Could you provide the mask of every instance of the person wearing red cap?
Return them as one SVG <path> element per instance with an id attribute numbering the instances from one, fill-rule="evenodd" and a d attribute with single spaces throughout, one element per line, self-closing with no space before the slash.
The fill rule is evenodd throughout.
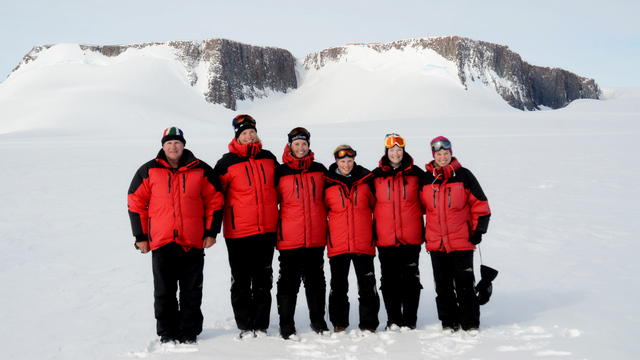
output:
<path id="1" fill-rule="evenodd" d="M 240 114 L 231 121 L 236 135 L 229 144 L 229 152 L 223 155 L 214 168 L 214 172 L 218 175 L 224 195 L 223 233 L 227 247 L 232 279 L 231 288 L 231 300 L 236 322 L 240 331 L 240 338 L 266 337 L 269 325 L 272 300 L 271 294 L 273 274 L 272 263 L 276 242 L 276 233 L 279 214 L 275 184 L 275 172 L 278 162 L 274 155 L 263 147 L 257 132 L 255 119 L 248 115 Z"/>
<path id="2" fill-rule="evenodd" d="M 182 129 L 171 127 L 165 130 L 161 141 L 162 148 L 156 157 L 139 168 L 131 182 L 128 193 L 128 209 L 136 248 L 143 253 L 152 252 L 152 263 L 154 282 L 154 305 L 157 328 L 161 343 L 178 341 L 184 343 L 195 343 L 197 336 L 202 332 L 203 318 L 201 310 L 204 257 L 204 249 L 216 244 L 216 237 L 221 228 L 223 199 L 220 183 L 209 165 L 195 157 L 192 152 L 184 148 L 186 143 Z M 179 290 L 179 301 L 175 296 Z"/>
<path id="3" fill-rule="evenodd" d="M 422 233 L 424 227 L 422 206 L 419 197 L 420 181 L 425 172 L 413 163 L 413 159 L 406 151 L 404 138 L 394 133 L 385 136 L 385 155 L 379 160 L 379 167 L 373 170 L 376 199 L 374 211 L 375 226 L 377 238 L 376 245 L 378 250 L 381 269 L 381 290 L 387 315 L 386 330 L 416 329 L 419 300 L 422 287 L 420 283 L 419 260 L 421 245 L 424 241 Z"/>
<path id="4" fill-rule="evenodd" d="M 476 295 L 473 262 L 474 249 L 482 241 L 482 236 L 487 230 L 491 213 L 487 198 L 474 175 L 452 156 L 452 145 L 448 138 L 439 135 L 430 142 L 434 160 L 426 165 L 426 172 L 421 182 L 421 201 L 426 210 L 426 226 L 425 231 L 426 249 L 430 254 L 436 290 L 436 302 L 439 318 L 445 333 L 453 333 L 461 327 L 471 335 L 476 335 L 480 324 L 480 313 L 478 299 Z"/>

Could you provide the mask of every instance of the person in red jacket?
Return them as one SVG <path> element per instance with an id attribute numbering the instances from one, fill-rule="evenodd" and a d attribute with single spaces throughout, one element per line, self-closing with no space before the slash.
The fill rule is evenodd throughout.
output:
<path id="1" fill-rule="evenodd" d="M 203 316 L 201 310 L 204 257 L 204 249 L 214 245 L 221 226 L 223 199 L 220 185 L 210 166 L 195 157 L 192 152 L 184 148 L 186 141 L 181 130 L 174 126 L 163 131 L 162 148 L 154 159 L 141 166 L 134 176 L 128 191 L 128 209 L 136 248 L 145 254 L 152 250 L 152 264 L 154 280 L 154 303 L 157 331 L 162 343 L 177 341 L 184 343 L 195 343 L 197 336 L 202 332 Z M 176 297 L 179 288 L 179 302 Z"/>
<path id="2" fill-rule="evenodd" d="M 434 160 L 426 165 L 426 172 L 421 183 L 421 200 L 426 210 L 426 227 L 425 231 L 426 249 L 430 253 L 437 295 L 436 300 L 438 316 L 446 333 L 453 333 L 461 327 L 471 335 L 476 335 L 480 324 L 479 302 L 476 296 L 473 263 L 474 250 L 481 241 L 483 235 L 487 230 L 491 213 L 486 196 L 475 177 L 469 170 L 461 166 L 458 160 L 452 156 L 452 144 L 447 138 L 440 136 L 430 141 Z"/>
<path id="3" fill-rule="evenodd" d="M 272 263 L 275 248 L 278 217 L 278 208 L 275 184 L 275 170 L 278 165 L 277 159 L 272 153 L 264 149 L 256 131 L 256 122 L 251 116 L 242 114 L 235 117 L 232 122 L 235 132 L 235 138 L 228 144 L 229 152 L 222 156 L 214 168 L 214 172 L 218 175 L 224 195 L 223 233 L 227 247 L 231 273 L 231 300 L 235 318 L 241 337 L 266 337 L 270 319 L 272 279 L 273 274 Z"/>
<path id="4" fill-rule="evenodd" d="M 280 217 L 277 246 L 280 264 L 276 295 L 280 322 L 280 333 L 285 340 L 297 336 L 294 319 L 295 310 L 300 284 L 303 279 L 309 313 L 311 328 L 314 332 L 321 334 L 329 331 L 324 317 L 325 309 L 326 283 L 324 273 L 324 253 L 326 242 L 327 215 L 322 196 L 324 185 L 324 175 L 327 170 L 325 166 L 314 160 L 314 154 L 310 149 L 310 134 L 305 128 L 299 127 L 292 130 L 288 135 L 288 142 L 284 149 L 282 157 L 283 164 L 279 165 L 276 172 L 280 209 Z"/>
<path id="5" fill-rule="evenodd" d="M 419 266 L 419 258 L 423 236 L 423 211 L 419 196 L 420 182 L 425 172 L 413 164 L 413 159 L 405 150 L 405 140 L 399 134 L 388 134 L 385 138 L 385 154 L 379 162 L 379 167 L 373 170 L 376 199 L 374 215 L 381 272 L 381 290 L 388 318 L 386 329 L 398 332 L 401 328 L 416 329 L 417 315 L 421 288 Z"/>
<path id="6" fill-rule="evenodd" d="M 359 307 L 359 328 L 363 331 L 375 332 L 379 324 L 378 315 L 380 301 L 376 286 L 374 263 L 375 251 L 372 214 L 375 202 L 373 175 L 370 171 L 355 163 L 356 151 L 348 145 L 341 145 L 334 150 L 335 163 L 331 165 L 325 176 L 324 199 L 328 214 L 328 224 L 329 230 L 327 247 L 331 274 L 329 304 L 330 320 L 334 326 L 334 333 L 343 332 L 349 325 L 349 321 L 348 276 L 351 263 L 353 263 L 358 283 Z"/>

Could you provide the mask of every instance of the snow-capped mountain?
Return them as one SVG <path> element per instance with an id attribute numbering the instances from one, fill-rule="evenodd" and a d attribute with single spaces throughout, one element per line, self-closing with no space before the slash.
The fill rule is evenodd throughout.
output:
<path id="1" fill-rule="evenodd" d="M 391 58 L 395 59 L 394 64 L 420 57 L 432 59 L 441 57 L 449 62 L 446 68 L 457 75 L 450 80 L 467 89 L 474 83 L 482 84 L 501 96 L 512 107 L 523 110 L 537 110 L 543 107 L 558 109 L 577 99 L 597 99 L 601 91 L 593 79 L 584 78 L 562 69 L 533 66 L 524 61 L 506 46 L 460 37 L 434 37 L 409 39 L 383 44 L 353 44 L 324 50 L 307 55 L 301 65 L 288 50 L 278 48 L 254 46 L 223 39 L 212 39 L 200 41 L 177 41 L 106 46 L 88 45 L 58 45 L 36 46 L 26 56 L 10 76 L 35 66 L 41 66 L 49 64 L 78 63 L 106 65 L 145 56 L 173 61 L 186 78 L 186 82 L 195 88 L 209 103 L 220 104 L 229 109 L 236 110 L 238 101 L 258 99 L 268 97 L 270 93 L 286 93 L 301 86 L 305 81 L 304 76 L 295 76 L 304 73 L 310 75 L 333 63 L 351 63 L 380 57 L 379 62 L 387 62 Z M 427 60 L 419 67 L 413 68 L 416 77 L 433 66 L 433 60 Z M 385 87 L 384 83 L 374 83 L 370 86 Z M 367 70 L 373 72 L 389 66 L 383 65 L 379 68 Z M 58 47 L 64 47 L 66 51 L 60 52 Z"/>

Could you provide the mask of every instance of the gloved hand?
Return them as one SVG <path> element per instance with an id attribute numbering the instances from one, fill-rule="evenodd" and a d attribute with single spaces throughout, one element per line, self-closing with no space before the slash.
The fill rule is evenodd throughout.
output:
<path id="1" fill-rule="evenodd" d="M 469 240 L 473 245 L 478 245 L 482 240 L 482 233 L 478 232 L 479 231 L 474 231 Z"/>

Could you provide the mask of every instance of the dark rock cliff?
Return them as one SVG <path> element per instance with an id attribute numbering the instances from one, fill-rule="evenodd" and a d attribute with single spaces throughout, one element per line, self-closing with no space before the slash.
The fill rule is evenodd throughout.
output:
<path id="1" fill-rule="evenodd" d="M 506 46 L 459 37 L 437 37 L 431 38 L 411 39 L 382 44 L 373 44 L 365 45 L 379 52 L 383 52 L 393 49 L 403 50 L 409 47 L 420 49 L 430 49 L 457 65 L 460 82 L 466 86 L 471 81 L 479 81 L 494 88 L 499 95 L 513 107 L 523 110 L 536 110 L 543 106 L 555 109 L 564 107 L 575 99 L 598 99 L 601 91 L 593 79 L 582 77 L 562 69 L 534 66 L 522 60 L 520 56 L 512 51 Z M 311 54 L 306 57 L 304 63 L 307 69 L 323 67 L 327 62 L 339 60 L 348 50 L 344 47 L 338 47 Z"/>
<path id="2" fill-rule="evenodd" d="M 185 68 L 192 87 L 201 80 L 206 82 L 204 97 L 209 103 L 220 104 L 235 111 L 237 101 L 266 97 L 271 92 L 281 92 L 285 93 L 289 90 L 297 88 L 297 81 L 295 69 L 296 60 L 290 52 L 280 48 L 254 46 L 223 39 L 211 39 L 202 41 L 173 41 L 166 43 L 148 43 L 121 45 L 98 46 L 90 45 L 79 45 L 82 50 L 97 52 L 109 57 L 116 57 L 131 48 L 139 49 L 155 46 L 168 45 Z M 39 53 L 51 47 L 51 45 L 35 46 L 30 53 L 25 56 L 21 64 L 25 64 L 36 59 Z M 206 68 L 206 72 L 198 71 L 202 67 Z M 198 75 L 205 78 L 199 80 Z"/>

